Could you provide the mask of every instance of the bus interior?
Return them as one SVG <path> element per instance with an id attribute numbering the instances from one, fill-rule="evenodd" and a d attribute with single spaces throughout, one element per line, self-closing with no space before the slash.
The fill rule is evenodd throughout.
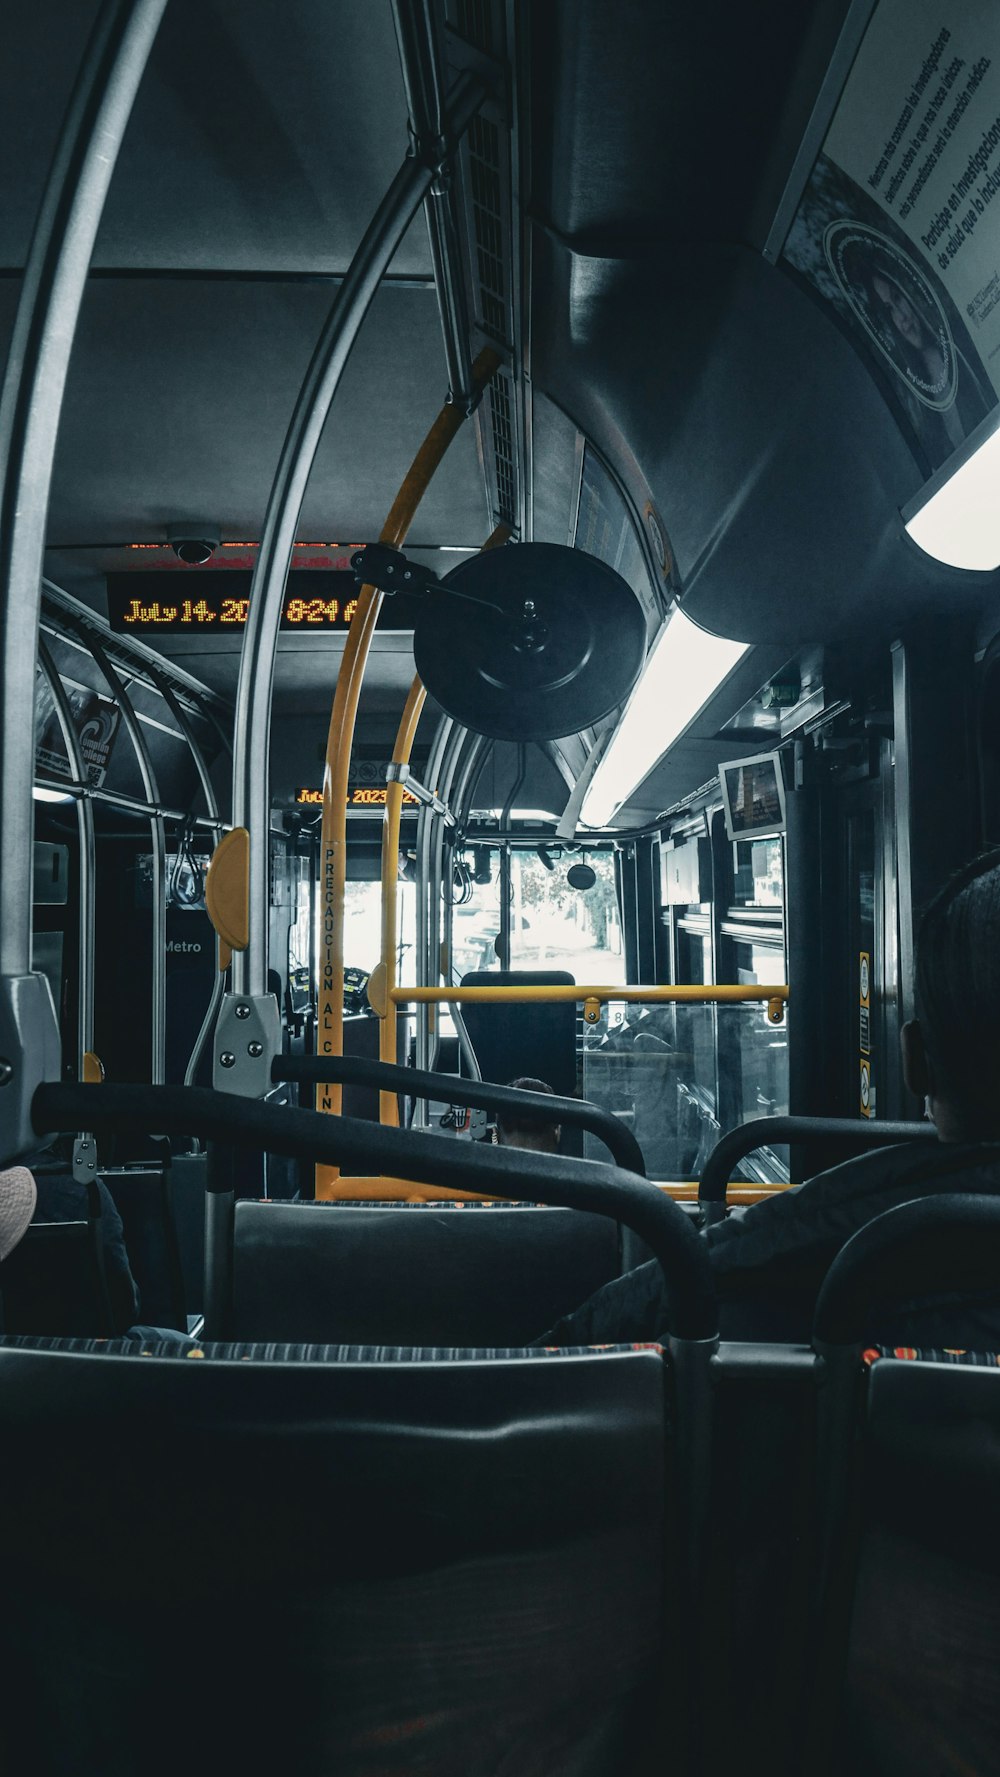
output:
<path id="1" fill-rule="evenodd" d="M 9 1527 L 0 1760 L 9 1777 L 152 1777 L 222 1769 L 340 1777 L 712 1777 L 757 1768 L 777 1777 L 993 1777 L 1000 1763 L 1000 1565 L 994 1555 L 1000 1356 L 953 1337 L 872 1342 L 878 1303 L 987 1299 L 1000 1272 L 998 1118 L 971 1145 L 940 1140 L 902 1069 L 922 915 L 953 876 L 1000 842 L 1000 9 L 984 0 L 246 0 L 11 0 L 0 55 L 0 842 L 0 1186 L 27 1165 L 40 1208 L 11 1251 L 0 1199 L 0 1516 Z M 729 1336 L 713 1243 L 835 1166 L 886 1150 L 914 1161 L 920 1188 L 826 1255 L 792 1337 Z M 645 1264 L 670 1306 L 654 1338 L 548 1340 L 555 1323 Z M 117 1218 L 138 1297 L 130 1318 L 116 1311 L 107 1215 Z M 57 1186 L 76 1210 L 42 1216 Z"/>

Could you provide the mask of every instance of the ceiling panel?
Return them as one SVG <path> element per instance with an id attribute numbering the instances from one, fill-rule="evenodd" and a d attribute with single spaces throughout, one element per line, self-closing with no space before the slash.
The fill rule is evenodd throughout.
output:
<path id="1" fill-rule="evenodd" d="M 344 271 L 371 215 L 407 151 L 406 110 L 389 0 L 170 0 L 140 89 L 110 191 L 95 254 L 97 266 L 289 271 Z M 37 0 L 5 7 L 0 65 L 0 267 L 23 265 L 44 178 L 95 7 L 92 0 Z M 425 226 L 419 217 L 394 262 L 396 272 L 426 273 L 430 266 Z"/>
<path id="2" fill-rule="evenodd" d="M 259 538 L 272 477 L 298 389 L 331 301 L 330 286 L 310 283 L 97 279 L 89 284 L 70 370 L 54 471 L 48 538 L 55 547 L 162 539 L 165 526 L 197 519 L 216 521 L 227 539 Z M 298 534 L 330 542 L 376 538 L 405 473 L 444 399 L 447 380 L 434 290 L 383 286 L 373 303 L 322 439 Z M 479 547 L 489 527 L 482 474 L 471 424 L 454 441 L 417 514 L 413 543 Z M 17 288 L 0 282 L 0 325 L 9 329 Z"/>

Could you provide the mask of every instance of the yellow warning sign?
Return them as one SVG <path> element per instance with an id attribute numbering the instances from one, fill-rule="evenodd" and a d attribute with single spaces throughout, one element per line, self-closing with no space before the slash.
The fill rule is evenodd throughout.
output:
<path id="1" fill-rule="evenodd" d="M 863 1117 L 872 1117 L 872 1095 L 870 1061 L 866 1058 L 862 1058 L 860 1064 L 860 1112 Z"/>
<path id="2" fill-rule="evenodd" d="M 870 1005 L 870 953 L 861 952 L 859 962 L 859 1047 L 863 1055 L 870 1055 L 871 1049 L 870 1024 L 871 1020 Z"/>

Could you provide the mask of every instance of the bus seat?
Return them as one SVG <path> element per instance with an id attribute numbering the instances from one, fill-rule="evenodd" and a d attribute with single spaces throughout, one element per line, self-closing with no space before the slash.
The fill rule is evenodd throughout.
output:
<path id="1" fill-rule="evenodd" d="M 1000 1561 L 994 1529 L 1000 1466 L 1000 1357 L 958 1350 L 997 1326 L 1000 1255 L 1000 1200 L 967 1188 L 983 1176 L 960 1151 L 935 1157 L 938 1180 L 949 1171 L 959 1189 L 897 1205 L 854 1235 L 830 1267 L 816 1306 L 813 1341 L 823 1357 L 827 1380 L 819 1395 L 821 1558 L 814 1612 L 817 1669 L 809 1687 L 806 1746 L 834 1747 L 831 1770 L 839 1777 L 933 1777 L 952 1772 L 984 1777 L 1000 1768 L 1000 1700 L 995 1677 L 1000 1654 Z M 954 1327 L 948 1352 L 898 1345 L 888 1357 L 877 1346 L 861 1355 L 867 1326 L 921 1327 Z M 996 1148 L 982 1150 L 995 1164 Z"/>
<path id="2" fill-rule="evenodd" d="M 1000 1768 L 1000 1694 L 995 1677 L 1000 1656 L 1000 1555 L 994 1530 L 1000 1461 L 1000 1356 L 902 1348 L 897 1352 L 873 1352 L 864 1423 L 864 1478 L 860 1535 L 845 1684 L 834 1768 L 839 1777 L 936 1777 L 948 1771 L 984 1777 Z"/>
<path id="3" fill-rule="evenodd" d="M 479 1346 L 527 1342 L 620 1272 L 619 1227 L 607 1217 L 533 1205 L 425 1204 L 280 1204 L 242 1200 L 235 1206 L 232 1336 L 241 1338 Z"/>
<path id="4" fill-rule="evenodd" d="M 578 1011 L 574 1002 L 524 1005 L 500 1002 L 466 1004 L 461 1011 L 484 1079 L 500 1085 L 523 1076 L 543 1079 L 559 1095 L 574 1096 L 577 1086 L 576 1032 Z M 574 976 L 564 971 L 474 971 L 462 977 L 461 987 L 574 986 Z"/>
<path id="5" fill-rule="evenodd" d="M 618 1777 L 647 1770 L 680 1640 L 664 1564 L 672 1451 L 664 1418 L 664 1357 L 655 1349 L 433 1358 L 419 1352 L 315 1353 L 294 1362 L 285 1349 L 205 1347 L 198 1360 L 133 1352 L 41 1349 L 0 1342 L 0 1412 L 11 1451 L 0 1485 L 0 1514 L 18 1530 L 6 1550 L 0 1647 L 7 1695 L 0 1716 L 0 1765 L 8 1777 L 192 1777 L 220 1769 L 301 1777 L 429 1770 L 437 1777 Z M 672 1746 L 682 1731 L 681 1697 L 673 1700 Z"/>

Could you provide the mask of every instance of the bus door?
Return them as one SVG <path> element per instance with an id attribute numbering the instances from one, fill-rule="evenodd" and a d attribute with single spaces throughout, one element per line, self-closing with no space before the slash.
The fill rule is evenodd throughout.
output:
<path id="1" fill-rule="evenodd" d="M 840 905 L 838 989 L 839 1115 L 897 1119 L 905 1115 L 899 1052 L 898 942 L 894 806 L 891 753 L 888 742 L 881 743 L 878 774 L 862 782 L 842 786 L 839 792 L 839 853 L 844 873 Z"/>

